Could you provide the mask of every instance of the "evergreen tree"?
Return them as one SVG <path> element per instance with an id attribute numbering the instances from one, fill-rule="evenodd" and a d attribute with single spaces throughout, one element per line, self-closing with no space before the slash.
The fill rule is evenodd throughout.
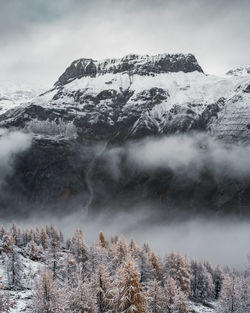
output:
<path id="1" fill-rule="evenodd" d="M 42 228 L 40 234 L 40 238 L 41 244 L 44 250 L 45 248 L 45 250 L 48 249 L 49 245 L 49 238 L 47 234 L 47 233 L 44 228 Z"/>
<path id="2" fill-rule="evenodd" d="M 169 276 L 166 281 L 165 287 L 166 303 L 166 312 L 169 313 L 188 313 L 189 311 L 188 302 L 187 297 L 176 283 L 176 282 L 173 278 Z"/>
<path id="3" fill-rule="evenodd" d="M 23 268 L 20 257 L 20 253 L 17 251 L 17 247 L 14 244 L 15 240 L 13 236 L 14 235 L 8 235 L 4 236 L 9 238 L 5 240 L 5 249 L 6 253 L 5 258 L 5 262 L 7 271 L 9 286 L 16 289 L 20 288 L 22 284 L 21 280 L 22 274 L 22 268 Z"/>
<path id="4" fill-rule="evenodd" d="M 244 313 L 249 312 L 250 308 L 250 290 L 249 281 L 244 278 L 235 274 L 229 273 L 225 275 L 225 276 L 218 304 L 215 312 L 222 313 Z"/>
<path id="5" fill-rule="evenodd" d="M 210 273 L 205 266 L 205 265 L 192 259 L 191 264 L 191 298 L 196 301 L 202 302 L 206 301 L 211 300 L 214 298 L 214 291 L 215 289 L 212 277 Z"/>
<path id="6" fill-rule="evenodd" d="M 156 253 L 152 252 L 149 258 L 149 260 L 152 264 L 153 269 L 153 273 L 154 279 L 159 280 L 157 281 L 162 281 L 162 268 L 160 262 L 158 258 L 155 254 Z"/>
<path id="7" fill-rule="evenodd" d="M 83 270 L 86 271 L 87 267 L 87 262 L 89 258 L 89 249 L 84 239 L 82 231 L 78 229 L 75 233 L 70 242 L 70 250 L 76 259 L 77 262 L 81 264 Z"/>
<path id="8" fill-rule="evenodd" d="M 49 250 L 49 265 L 51 269 L 53 274 L 53 278 L 55 279 L 57 275 L 57 269 L 59 260 L 60 244 L 60 235 L 58 231 L 54 225 L 51 225 L 49 235 L 50 233 Z"/>
<path id="9" fill-rule="evenodd" d="M 222 270 L 220 266 L 217 266 L 214 271 L 213 278 L 215 291 L 214 289 L 214 294 L 216 301 L 219 298 L 222 287 L 224 276 L 223 270 Z"/>
<path id="10" fill-rule="evenodd" d="M 140 273 L 141 281 L 142 283 L 146 283 L 149 281 L 154 279 L 154 272 L 152 262 L 151 263 L 149 259 L 150 255 L 150 251 L 148 248 L 148 246 L 144 245 L 140 253 L 138 262 Z"/>
<path id="11" fill-rule="evenodd" d="M 69 312 L 72 313 L 96 313 L 97 311 L 96 304 L 96 300 L 94 296 L 93 291 L 89 282 L 85 281 L 82 280 L 82 274 L 81 272 L 77 279 L 77 283 L 75 288 L 68 290 L 69 299 L 68 304 Z"/>
<path id="12" fill-rule="evenodd" d="M 65 293 L 64 295 L 64 290 L 59 288 L 57 282 L 53 278 L 53 273 L 46 269 L 41 272 L 40 276 L 33 293 L 32 304 L 32 313 L 60 313 L 64 312 L 67 307 L 67 299 Z"/>
<path id="13" fill-rule="evenodd" d="M 99 235 L 99 243 L 98 243 L 101 248 L 107 248 L 108 247 L 108 243 L 105 238 L 103 232 L 100 232 Z"/>
<path id="14" fill-rule="evenodd" d="M 110 275 L 107 270 L 103 265 L 99 265 L 99 268 L 97 274 L 95 274 L 93 284 L 94 289 L 96 297 L 97 309 L 99 313 L 103 313 L 108 312 L 112 310 L 112 294 L 111 290 L 112 288 L 110 280 Z"/>
<path id="15" fill-rule="evenodd" d="M 190 266 L 186 258 L 179 253 L 176 253 L 172 252 L 167 255 L 166 259 L 165 268 L 165 275 L 166 277 L 170 276 L 175 280 L 177 284 L 186 295 L 189 295 L 190 292 L 191 282 Z"/>
<path id="16" fill-rule="evenodd" d="M 166 297 L 164 288 L 161 286 L 160 282 L 155 279 L 154 280 L 149 282 L 146 289 L 146 296 L 147 308 L 149 312 L 154 313 L 161 313 L 166 311 Z"/>
<path id="17" fill-rule="evenodd" d="M 14 306 L 15 306 L 15 302 L 11 300 L 9 293 L 3 290 L 2 291 L 2 286 L 0 283 L 0 313 L 9 313 Z M 1 282 L 1 278 L 0 276 L 0 280 Z"/>
<path id="18" fill-rule="evenodd" d="M 140 280 L 138 272 L 135 270 L 135 266 L 130 257 L 121 265 L 117 271 L 115 280 L 114 299 L 114 309 L 116 312 L 131 313 L 135 312 L 136 313 L 143 313 L 147 312 L 146 307 L 146 303 L 145 296 L 141 289 Z"/>

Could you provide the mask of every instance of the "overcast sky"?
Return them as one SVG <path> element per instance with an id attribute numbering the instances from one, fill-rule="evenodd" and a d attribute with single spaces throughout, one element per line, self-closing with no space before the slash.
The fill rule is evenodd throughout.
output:
<path id="1" fill-rule="evenodd" d="M 90 57 L 98 59 L 109 57 L 120 57 L 130 53 L 147 54 L 170 53 L 175 52 L 194 53 L 205 72 L 215 74 L 223 74 L 229 69 L 244 65 L 250 65 L 250 44 L 249 37 L 250 15 L 250 0 L 99 0 L 0 0 L 0 79 L 8 80 L 16 82 L 25 82 L 34 85 L 50 86 L 73 60 L 83 57 Z"/>

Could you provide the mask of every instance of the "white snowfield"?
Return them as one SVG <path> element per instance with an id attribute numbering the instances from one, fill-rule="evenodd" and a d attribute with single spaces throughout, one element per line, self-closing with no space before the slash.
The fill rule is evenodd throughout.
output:
<path id="1" fill-rule="evenodd" d="M 207 75 L 197 71 L 189 73 L 180 72 L 174 73 L 164 73 L 147 76 L 136 75 L 131 76 L 126 73 L 119 73 L 115 74 L 109 73 L 93 77 L 84 77 L 76 79 L 62 87 L 63 96 L 54 101 L 52 98 L 59 90 L 55 89 L 36 99 L 35 103 L 50 108 L 52 104 L 59 109 L 70 107 L 71 110 L 83 108 L 83 111 L 77 111 L 79 115 L 84 115 L 84 107 L 88 102 L 80 104 L 75 102 L 72 93 L 80 91 L 85 95 L 96 97 L 100 92 L 107 90 L 112 90 L 118 93 L 128 90 L 134 93 L 122 109 L 124 113 L 139 109 L 146 102 L 141 95 L 153 88 L 159 88 L 164 90 L 168 96 L 157 105 L 157 104 L 147 110 L 144 115 L 144 119 L 154 124 L 158 128 L 159 132 L 167 125 L 169 113 L 176 107 L 180 108 L 177 119 L 180 119 L 187 114 L 187 109 L 199 117 L 211 105 L 218 103 L 219 108 L 218 118 L 213 120 L 210 126 L 211 131 L 219 136 L 229 137 L 245 138 L 250 139 L 250 95 L 249 91 L 245 91 L 250 84 L 250 74 L 246 71 L 242 71 L 242 75 L 228 75 L 224 77 L 220 77 L 212 75 Z M 110 116 L 112 117 L 113 108 L 109 106 L 109 98 L 101 101 L 98 105 L 100 112 L 105 111 L 110 111 Z M 111 118 L 108 123 L 112 125 L 115 121 Z M 99 120 L 93 118 L 93 123 Z"/>
<path id="2" fill-rule="evenodd" d="M 242 68 L 231 71 L 223 77 L 209 75 L 196 71 L 188 73 L 181 72 L 161 73 L 150 73 L 146 75 L 131 74 L 126 71 L 119 73 L 105 73 L 99 74 L 94 77 L 86 76 L 72 81 L 62 86 L 58 85 L 42 95 L 29 99 L 33 94 L 31 90 L 15 91 L 10 88 L 5 98 L 1 95 L 0 106 L 0 115 L 13 107 L 24 107 L 30 104 L 37 105 L 49 109 L 60 110 L 54 114 L 60 115 L 62 110 L 70 114 L 81 117 L 87 116 L 90 124 L 98 123 L 104 113 L 106 116 L 106 123 L 112 126 L 116 123 L 125 120 L 135 112 L 140 112 L 140 119 L 136 121 L 133 127 L 133 131 L 142 124 L 148 128 L 153 126 L 162 134 L 170 122 L 175 124 L 177 129 L 187 117 L 196 122 L 213 106 L 217 106 L 216 112 L 210 117 L 207 129 L 217 136 L 226 139 L 250 140 L 250 72 L 248 68 Z M 121 109 L 117 119 L 112 97 L 100 98 L 97 104 L 93 104 L 91 97 L 96 97 L 103 91 L 119 94 L 123 94 L 129 91 L 131 95 Z M 164 96 L 159 100 L 149 92 L 154 88 L 158 89 L 159 96 Z M 78 92 L 84 97 L 84 101 L 78 101 L 75 96 Z M 110 59 L 106 67 L 110 66 L 115 62 Z M 1 87 L 0 81 L 0 94 L 4 96 Z M 93 105 L 93 109 L 88 108 L 89 104 Z M 143 63 L 146 58 L 142 58 Z"/>
<path id="3" fill-rule="evenodd" d="M 32 290 L 34 287 L 35 282 L 38 276 L 40 271 L 44 268 L 44 264 L 37 261 L 33 261 L 20 254 L 19 256 L 22 264 L 22 275 L 21 280 L 23 288 L 22 290 L 10 290 L 5 291 L 8 292 L 12 301 L 15 303 L 13 308 L 11 309 L 11 313 L 31 312 L 31 308 Z M 1 283 L 4 291 L 8 284 L 8 278 L 6 270 L 6 266 L 4 263 L 4 255 L 0 255 L 0 271 Z"/>
<path id="4" fill-rule="evenodd" d="M 0 80 L 0 114 L 2 114 L 11 109 L 23 103 L 25 103 L 31 100 L 41 92 L 41 90 L 38 90 L 30 88 L 27 85 L 23 84 L 14 84 L 13 82 L 2 80 Z"/>

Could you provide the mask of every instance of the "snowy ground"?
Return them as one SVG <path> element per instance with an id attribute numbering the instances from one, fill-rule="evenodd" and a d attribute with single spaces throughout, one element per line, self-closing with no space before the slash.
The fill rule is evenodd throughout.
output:
<path id="1" fill-rule="evenodd" d="M 190 306 L 191 312 L 196 313 L 214 313 L 215 311 L 215 309 L 214 308 L 210 308 L 206 306 L 199 304 L 190 302 Z M 214 307 L 214 304 L 213 305 Z"/>

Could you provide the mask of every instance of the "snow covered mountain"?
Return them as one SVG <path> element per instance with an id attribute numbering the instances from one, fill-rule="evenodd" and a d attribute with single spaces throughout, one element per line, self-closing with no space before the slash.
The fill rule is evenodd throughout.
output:
<path id="1" fill-rule="evenodd" d="M 81 59 L 73 62 L 60 77 L 53 88 L 29 102 L 5 113 L 0 116 L 0 125 L 6 127 L 14 126 L 19 128 L 27 127 L 32 120 L 47 121 L 57 121 L 59 118 L 66 123 L 71 121 L 76 127 L 78 132 L 81 137 L 93 140 L 116 138 L 120 140 L 143 137 L 147 135 L 164 134 L 201 130 L 210 131 L 215 135 L 228 140 L 235 138 L 246 141 L 250 139 L 250 125 L 248 120 L 250 104 L 250 76 L 247 71 L 239 70 L 231 73 L 241 73 L 241 75 L 233 74 L 224 78 L 204 74 L 195 57 L 191 54 L 185 55 L 181 54 L 173 55 L 163 54 L 154 56 L 147 56 L 129 55 L 119 59 L 109 59 L 101 61 L 97 61 L 90 59 Z"/>
<path id="2" fill-rule="evenodd" d="M 28 87 L 27 85 L 23 84 L 15 84 L 12 82 L 4 80 L 0 80 L 0 114 L 2 114 L 6 112 L 6 111 L 15 107 L 22 103 L 24 103 L 30 100 L 36 96 L 40 93 L 41 93 L 41 90 L 36 90 Z"/>
<path id="3" fill-rule="evenodd" d="M 249 194 L 250 183 L 226 180 L 219 183 L 211 173 L 207 174 L 195 181 L 186 178 L 181 180 L 164 172 L 150 173 L 131 174 L 128 168 L 124 169 L 123 178 L 119 183 L 103 170 L 97 169 L 98 153 L 90 152 L 86 147 L 100 142 L 105 143 L 102 152 L 109 145 L 122 145 L 129 140 L 167 134 L 188 133 L 194 131 L 202 131 L 227 142 L 240 142 L 249 143 L 250 137 L 250 75 L 248 70 L 236 70 L 223 77 L 205 74 L 193 54 L 164 54 L 153 56 L 142 56 L 131 54 L 119 59 L 108 59 L 101 61 L 90 59 L 75 60 L 65 71 L 51 89 L 32 99 L 9 110 L 0 112 L 0 128 L 19 129 L 34 134 L 32 147 L 16 166 L 16 171 L 9 183 L 23 198 L 43 199 L 43 203 L 76 197 L 83 204 L 93 198 L 93 179 L 97 183 L 98 193 L 101 189 L 101 200 L 108 194 L 123 194 L 135 192 L 141 197 L 145 193 L 161 201 L 166 198 L 171 204 L 173 199 L 180 201 L 178 194 L 182 194 L 181 201 L 190 201 L 195 205 L 190 198 L 190 194 L 207 205 L 221 208 L 226 203 L 232 206 L 250 203 Z M 90 175 L 92 180 L 90 185 Z"/>

